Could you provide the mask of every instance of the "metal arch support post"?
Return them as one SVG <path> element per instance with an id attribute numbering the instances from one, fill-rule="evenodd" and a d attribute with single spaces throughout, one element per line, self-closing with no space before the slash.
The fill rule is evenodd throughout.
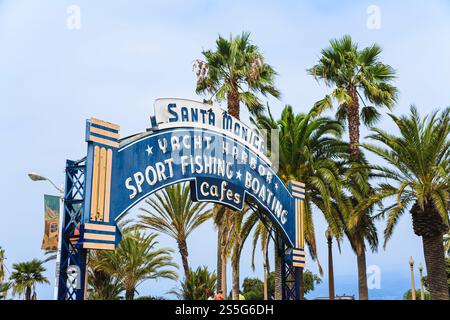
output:
<path id="1" fill-rule="evenodd" d="M 61 254 L 59 270 L 58 289 L 58 300 L 83 300 L 85 296 L 87 277 L 86 273 L 87 257 L 87 250 L 81 248 L 79 245 L 80 226 L 83 218 L 83 209 L 85 194 L 85 160 L 78 161 L 66 160 L 65 179 L 64 208 L 63 213 L 62 225 L 60 229 L 61 234 Z M 72 274 L 67 274 L 72 271 Z"/>
<path id="2" fill-rule="evenodd" d="M 281 269 L 281 285 L 282 295 L 281 293 L 282 300 L 300 300 L 301 280 L 301 268 L 294 267 L 288 257 L 289 253 L 285 245 L 280 238 L 278 245 L 278 253 L 280 254 L 282 266 Z"/>

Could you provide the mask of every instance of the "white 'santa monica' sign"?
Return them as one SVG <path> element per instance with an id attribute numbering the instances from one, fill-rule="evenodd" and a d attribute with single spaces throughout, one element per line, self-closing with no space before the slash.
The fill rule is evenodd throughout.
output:
<path id="1" fill-rule="evenodd" d="M 216 131 L 225 131 L 226 134 L 231 135 L 238 139 L 246 145 L 250 146 L 255 151 L 264 154 L 265 148 L 265 143 L 263 138 L 255 131 L 240 121 L 230 115 L 223 109 L 216 105 L 212 105 L 186 99 L 170 98 L 161 98 L 155 100 L 154 106 L 155 116 L 157 124 L 160 129 L 172 127 L 178 127 L 182 126 L 189 127 L 204 127 L 202 128 L 214 127 Z"/>

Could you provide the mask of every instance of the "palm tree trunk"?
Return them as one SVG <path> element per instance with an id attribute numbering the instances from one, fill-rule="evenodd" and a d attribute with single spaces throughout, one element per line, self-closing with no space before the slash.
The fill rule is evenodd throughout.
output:
<path id="1" fill-rule="evenodd" d="M 443 242 L 443 235 L 427 236 L 422 237 L 424 252 L 425 261 L 426 265 L 430 295 L 432 300 L 449 300 L 449 290 L 447 280 L 447 276 L 445 268 L 445 258 Z"/>
<path id="2" fill-rule="evenodd" d="M 352 103 L 348 103 L 348 125 L 349 129 L 350 149 L 350 153 L 353 161 L 359 160 L 360 151 L 359 150 L 360 128 L 359 103 L 356 88 L 351 84 L 347 89 L 347 94 L 352 98 Z"/>
<path id="3" fill-rule="evenodd" d="M 240 115 L 239 98 L 239 92 L 236 90 L 230 90 L 227 95 L 227 101 L 228 113 L 232 116 L 238 119 L 240 119 Z"/>
<path id="4" fill-rule="evenodd" d="M 264 271 L 264 300 L 268 300 L 268 275 L 269 273 L 268 268 L 267 249 L 267 245 L 266 245 L 263 250 L 264 261 L 263 265 Z"/>
<path id="5" fill-rule="evenodd" d="M 240 287 L 239 286 L 239 263 L 240 258 L 237 252 L 239 251 L 239 247 L 240 245 L 236 239 L 234 241 L 234 249 L 235 253 L 233 254 L 232 263 L 232 299 L 235 300 L 239 300 Z"/>
<path id="6" fill-rule="evenodd" d="M 278 244 L 279 241 L 278 236 L 275 236 L 274 252 L 275 260 L 275 267 L 274 273 L 275 271 L 274 288 L 274 299 L 277 300 L 282 300 L 282 274 L 283 262 L 280 255 L 279 251 Z"/>
<path id="7" fill-rule="evenodd" d="M 268 300 L 268 272 L 266 264 L 264 264 L 264 300 Z"/>
<path id="8" fill-rule="evenodd" d="M 368 288 L 367 284 L 366 261 L 366 257 L 365 252 L 364 243 L 359 240 L 358 243 L 356 253 L 357 257 L 358 279 L 359 300 L 368 300 Z"/>
<path id="9" fill-rule="evenodd" d="M 27 301 L 31 300 L 31 287 L 26 287 L 25 292 L 25 298 Z"/>
<path id="10" fill-rule="evenodd" d="M 188 278 L 190 271 L 188 261 L 188 253 L 187 244 L 185 239 L 182 239 L 178 241 L 178 246 L 179 250 L 182 260 L 183 267 L 185 275 L 185 278 Z"/>
<path id="11" fill-rule="evenodd" d="M 134 292 L 135 292 L 134 288 L 132 289 L 126 290 L 125 295 L 125 299 L 128 300 L 134 300 Z"/>
<path id="12" fill-rule="evenodd" d="M 442 219 L 439 213 L 433 204 L 432 200 L 430 198 L 422 209 L 417 202 L 412 206 L 411 211 L 414 233 L 422 237 L 424 254 L 427 272 L 427 276 L 429 284 L 430 294 L 432 300 L 449 300 L 449 291 L 447 281 L 447 277 L 445 269 L 445 256 L 443 244 L 443 236 L 448 230 L 448 225 Z"/>
<path id="13" fill-rule="evenodd" d="M 221 234 L 222 226 L 220 225 L 218 226 L 217 237 L 217 269 L 216 267 L 217 273 L 217 291 L 222 290 L 222 257 L 221 252 L 222 254 L 221 247 Z"/>
<path id="14" fill-rule="evenodd" d="M 222 279 L 221 282 L 222 288 L 221 288 L 225 301 L 227 298 L 227 257 L 225 248 L 222 247 L 221 251 L 221 258 L 222 262 L 221 263 L 222 271 L 221 275 Z"/>

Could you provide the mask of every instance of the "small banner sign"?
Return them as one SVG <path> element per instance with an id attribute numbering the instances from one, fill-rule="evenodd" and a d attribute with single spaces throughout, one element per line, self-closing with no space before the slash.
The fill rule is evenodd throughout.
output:
<path id="1" fill-rule="evenodd" d="M 44 250 L 57 250 L 58 246 L 59 222 L 59 218 L 60 200 L 58 196 L 44 195 L 44 206 L 45 210 L 44 217 L 45 225 L 44 230 L 44 234 L 41 248 Z"/>

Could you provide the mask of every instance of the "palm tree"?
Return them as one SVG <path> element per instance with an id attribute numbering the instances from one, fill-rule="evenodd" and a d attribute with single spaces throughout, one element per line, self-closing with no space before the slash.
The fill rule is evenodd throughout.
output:
<path id="1" fill-rule="evenodd" d="M 97 268 L 119 279 L 121 285 L 125 290 L 125 298 L 128 300 L 133 300 L 136 289 L 143 281 L 150 279 L 166 278 L 174 280 L 177 280 L 177 274 L 171 267 L 177 268 L 177 264 L 172 261 L 171 253 L 174 251 L 166 247 L 157 249 L 158 243 L 156 240 L 157 233 L 144 234 L 136 227 L 131 231 L 124 233 L 123 238 L 115 251 L 105 251 L 104 255 Z"/>
<path id="2" fill-rule="evenodd" d="M 116 277 L 102 270 L 101 263 L 105 256 L 106 251 L 100 250 L 91 250 L 89 254 L 89 272 L 88 279 L 89 287 L 88 292 L 90 300 L 118 300 L 122 298 L 121 294 L 124 290 L 120 280 Z"/>
<path id="3" fill-rule="evenodd" d="M 264 294 L 264 301 L 269 299 L 269 286 L 268 282 L 270 271 L 269 256 L 268 249 L 271 236 L 270 229 L 270 222 L 268 226 L 267 226 L 260 220 L 256 223 L 253 235 L 252 265 L 252 269 L 255 270 L 255 266 L 254 262 L 255 252 L 259 241 L 260 242 L 263 259 L 264 280 L 263 282 L 264 288 L 263 286 Z"/>
<path id="4" fill-rule="evenodd" d="M 317 259 L 317 251 L 312 213 L 313 206 L 319 209 L 324 215 L 336 238 L 340 239 L 343 233 L 343 227 L 336 211 L 341 205 L 339 201 L 332 202 L 332 199 L 341 199 L 341 179 L 340 174 L 342 163 L 348 156 L 348 145 L 340 141 L 343 130 L 342 125 L 337 121 L 322 117 L 314 118 L 314 111 L 307 114 L 294 114 L 291 106 L 285 106 L 280 121 L 275 121 L 269 111 L 269 116 L 258 116 L 255 121 L 259 128 L 266 129 L 272 129 L 279 128 L 279 141 L 281 141 L 279 151 L 279 169 L 278 174 L 285 183 L 292 179 L 307 183 L 304 206 L 305 229 L 305 239 L 313 259 Z M 319 263 L 320 272 L 321 268 Z"/>
<path id="5" fill-rule="evenodd" d="M 139 226 L 163 233 L 173 238 L 177 243 L 183 266 L 186 278 L 189 272 L 187 240 L 188 236 L 199 226 L 212 217 L 212 211 L 207 208 L 208 204 L 199 202 L 192 202 L 190 195 L 190 189 L 188 184 L 184 183 L 170 186 L 161 191 L 145 201 L 150 209 L 140 208 L 144 213 L 139 216 L 140 221 Z"/>
<path id="6" fill-rule="evenodd" d="M 280 97 L 280 93 L 274 85 L 276 73 L 272 67 L 264 62 L 264 58 L 257 46 L 251 43 L 250 38 L 250 33 L 244 32 L 240 36 L 232 37 L 228 40 L 220 36 L 216 41 L 216 51 L 208 50 L 202 52 L 205 60 L 196 59 L 194 66 L 197 76 L 197 85 L 196 92 L 199 94 L 205 94 L 220 101 L 227 99 L 228 113 L 239 120 L 240 115 L 240 102 L 244 103 L 251 113 L 255 114 L 263 110 L 263 105 L 257 96 L 260 92 L 265 96 L 270 95 L 277 98 Z"/>
<path id="7" fill-rule="evenodd" d="M 350 146 L 351 154 L 354 160 L 358 159 L 359 153 L 360 121 L 369 126 L 375 123 L 381 116 L 376 107 L 384 106 L 391 110 L 397 99 L 397 88 L 390 84 L 395 77 L 395 72 L 392 67 L 380 61 L 381 49 L 376 43 L 361 50 L 358 49 L 358 44 L 353 42 L 350 36 L 346 35 L 339 39 L 330 40 L 330 47 L 322 50 L 319 63 L 308 69 L 308 73 L 312 75 L 319 80 L 323 80 L 327 86 L 333 87 L 332 93 L 316 103 L 316 112 L 320 113 L 323 109 L 332 107 L 332 99 L 338 100 L 338 108 L 336 116 L 339 120 L 347 121 L 349 130 Z M 359 111 L 360 101 L 364 107 Z"/>
<path id="8" fill-rule="evenodd" d="M 0 300 L 2 299 L 6 299 L 7 294 L 9 289 L 10 289 L 11 285 L 8 281 L 4 283 L 5 270 L 4 266 L 5 254 L 4 256 L 5 251 L 0 245 Z"/>
<path id="9" fill-rule="evenodd" d="M 189 300 L 207 300 L 210 292 L 214 292 L 216 289 L 216 284 L 217 278 L 215 273 L 210 273 L 206 267 L 200 267 L 195 270 L 190 270 L 189 275 L 181 284 L 181 288 L 177 290 L 171 290 L 169 293 L 176 295 L 178 299 Z"/>
<path id="10" fill-rule="evenodd" d="M 338 215 L 345 227 L 344 231 L 357 258 L 358 282 L 359 300 L 368 300 L 368 291 L 366 265 L 366 252 L 368 248 L 373 252 L 378 251 L 378 236 L 375 222 L 376 216 L 374 216 L 374 204 L 368 207 L 359 215 L 357 213 L 357 207 L 362 204 L 368 203 L 368 199 L 376 192 L 371 185 L 374 174 L 370 169 L 367 161 L 361 151 L 358 162 L 351 161 L 345 164 L 343 172 L 343 188 L 349 192 L 341 196 L 342 204 L 345 209 L 337 211 Z M 357 214 L 361 219 L 355 219 Z"/>
<path id="11" fill-rule="evenodd" d="M 50 283 L 46 277 L 42 274 L 47 270 L 43 266 L 44 262 L 37 259 L 30 260 L 32 261 L 13 264 L 13 271 L 10 276 L 10 280 L 12 283 L 13 290 L 13 294 L 17 293 L 21 295 L 25 293 L 25 300 L 32 300 L 32 294 L 35 295 L 35 286 L 40 283 L 44 284 L 48 284 Z"/>
<path id="12" fill-rule="evenodd" d="M 349 131 L 351 161 L 356 162 L 361 161 L 359 148 L 360 132 L 360 125 L 361 119 L 365 125 L 373 125 L 381 116 L 376 107 L 384 106 L 391 110 L 397 99 L 397 88 L 391 84 L 395 77 L 395 72 L 392 67 L 380 61 L 381 49 L 376 43 L 359 51 L 357 43 L 353 42 L 350 36 L 346 35 L 339 39 L 330 40 L 330 46 L 322 51 L 319 63 L 308 69 L 308 73 L 321 80 L 328 86 L 333 88 L 332 93 L 316 103 L 314 107 L 317 114 L 321 113 L 324 109 L 332 107 L 332 99 L 337 100 L 338 104 L 336 115 L 338 120 L 347 122 Z M 359 232 L 346 233 L 357 255 L 358 266 L 359 294 L 360 299 L 368 299 L 368 294 L 366 274 L 365 251 L 364 238 L 361 237 L 361 229 L 367 230 L 367 225 L 359 226 Z M 359 192 L 367 190 L 371 188 L 360 188 Z M 362 194 L 364 199 L 369 194 Z M 364 104 L 360 111 L 360 103 Z M 359 197 L 353 196 L 354 201 Z"/>
<path id="13" fill-rule="evenodd" d="M 264 57 L 257 46 L 250 42 L 250 33 L 244 32 L 239 36 L 231 36 L 228 40 L 221 36 L 216 41 L 216 49 L 203 51 L 202 53 L 205 60 L 197 59 L 194 64 L 197 80 L 196 93 L 208 96 L 208 101 L 215 99 L 220 102 L 226 99 L 228 113 L 235 118 L 240 119 L 240 101 L 244 104 L 253 115 L 263 111 L 263 105 L 257 95 L 280 97 L 280 91 L 274 86 L 276 72 L 270 65 L 264 62 Z M 227 209 L 223 217 L 224 221 L 216 224 L 218 228 L 218 237 L 221 244 L 218 248 L 220 257 L 217 269 L 221 276 L 220 283 L 222 287 L 220 289 L 226 292 L 226 262 L 227 255 L 223 253 L 227 248 L 226 240 L 230 234 L 230 224 L 232 220 L 232 209 Z"/>
<path id="14" fill-rule="evenodd" d="M 12 285 L 8 282 L 4 282 L 6 283 L 0 283 L 0 300 L 6 299 L 8 292 L 11 286 Z"/>
<path id="15" fill-rule="evenodd" d="M 390 238 L 400 216 L 408 209 L 412 215 L 413 227 L 415 234 L 422 237 L 424 253 L 427 270 L 431 299 L 449 299 L 444 256 L 443 235 L 449 230 L 449 209 L 450 177 L 448 173 L 450 168 L 450 143 L 449 139 L 450 127 L 450 107 L 443 111 L 440 115 L 435 111 L 422 119 L 414 105 L 410 109 L 410 115 L 399 117 L 390 114 L 391 119 L 395 122 L 400 132 L 399 137 L 377 128 L 372 128 L 373 133 L 367 137 L 381 145 L 366 144 L 363 146 L 386 161 L 391 167 L 373 166 L 380 176 L 388 179 L 387 183 L 380 184 L 378 190 L 364 206 L 360 206 L 358 210 L 362 211 L 368 206 L 388 197 L 395 197 L 393 203 L 382 210 L 382 214 L 387 215 L 387 225 L 384 233 L 385 239 L 384 247 Z"/>

